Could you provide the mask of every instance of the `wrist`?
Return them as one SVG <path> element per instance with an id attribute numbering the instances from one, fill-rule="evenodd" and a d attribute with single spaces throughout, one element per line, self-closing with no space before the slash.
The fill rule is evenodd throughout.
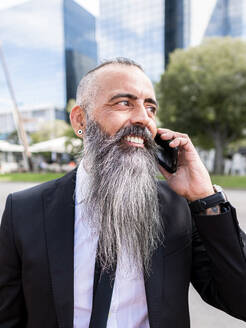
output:
<path id="1" fill-rule="evenodd" d="M 201 215 L 213 215 L 220 214 L 221 210 L 220 205 L 222 205 L 226 203 L 227 202 L 227 198 L 223 190 L 220 186 L 214 185 L 213 188 L 213 194 L 210 195 L 204 198 L 198 199 L 189 203 L 190 209 L 193 214 Z"/>
<path id="2" fill-rule="evenodd" d="M 215 194 L 215 192 L 213 187 L 211 184 L 211 188 L 203 192 L 198 195 L 199 194 L 193 195 L 189 195 L 191 196 L 187 197 L 188 202 L 194 202 L 194 201 L 208 197 L 214 194 Z"/>

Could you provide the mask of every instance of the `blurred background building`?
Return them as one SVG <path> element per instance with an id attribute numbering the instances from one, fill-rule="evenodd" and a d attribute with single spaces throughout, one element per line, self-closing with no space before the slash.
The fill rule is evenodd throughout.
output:
<path id="1" fill-rule="evenodd" d="M 30 123 L 26 125 L 33 130 L 39 121 L 52 117 L 56 119 L 65 119 L 65 108 L 68 100 L 75 97 L 76 87 L 81 77 L 97 64 L 96 18 L 73 0 L 31 0 L 0 11 L 0 38 L 19 107 L 25 120 Z M 12 104 L 9 95 L 1 66 L 0 69 L 0 134 L 2 138 L 13 131 L 13 122 L 9 123 Z"/>
<path id="2" fill-rule="evenodd" d="M 201 43 L 203 39 L 207 37 L 224 36 L 239 37 L 245 39 L 246 37 L 246 0 L 206 0 L 208 1 L 200 0 L 191 0 L 191 12 L 192 10 L 191 19 L 191 45 L 193 46 Z"/>
<path id="3" fill-rule="evenodd" d="M 66 101 L 75 97 L 78 84 L 82 77 L 91 69 L 97 65 L 97 53 L 96 30 L 96 18 L 90 13 L 77 3 L 71 0 L 63 0 L 64 2 L 63 12 L 64 20 L 64 38 L 65 60 L 66 86 Z"/>
<path id="4" fill-rule="evenodd" d="M 217 0 L 213 10 L 204 35 L 205 37 L 220 36 L 226 36 L 239 37 L 246 38 L 246 0 Z"/>
<path id="5" fill-rule="evenodd" d="M 164 31 L 165 37 L 165 66 L 167 66 L 169 59 L 169 54 L 177 48 L 187 48 L 190 44 L 190 34 L 191 12 L 191 0 L 165 0 L 165 15 L 164 19 L 165 23 L 165 27 Z"/>
<path id="6" fill-rule="evenodd" d="M 100 14 L 98 26 L 99 54 L 100 60 L 107 59 L 120 56 L 132 58 L 143 66 L 147 74 L 154 82 L 158 81 L 164 70 L 165 64 L 165 59 L 167 60 L 169 52 L 178 47 L 183 48 L 189 46 L 190 24 L 190 0 L 154 0 L 150 1 L 132 0 L 117 1 L 113 0 L 100 0 Z"/>
<path id="7" fill-rule="evenodd" d="M 42 123 L 57 120 L 64 120 L 65 116 L 63 107 L 57 108 L 53 105 L 49 105 L 51 106 L 39 104 L 41 105 L 21 106 L 21 113 L 26 132 L 31 133 L 37 131 Z M 16 129 L 13 117 L 12 111 L 7 108 L 6 109 L 2 108 L 0 111 L 0 133 L 1 139 L 5 139 Z"/>

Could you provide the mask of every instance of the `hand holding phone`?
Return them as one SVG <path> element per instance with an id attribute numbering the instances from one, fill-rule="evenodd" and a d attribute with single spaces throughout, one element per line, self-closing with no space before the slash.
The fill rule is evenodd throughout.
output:
<path id="1" fill-rule="evenodd" d="M 169 146 L 169 144 L 172 140 L 162 140 L 160 134 L 156 134 L 155 141 L 157 145 L 157 156 L 159 164 L 164 168 L 170 173 L 175 173 L 177 169 L 178 157 L 178 147 L 173 148 Z"/>
<path id="2" fill-rule="evenodd" d="M 214 192 L 211 180 L 208 171 L 201 160 L 197 151 L 187 134 L 182 133 L 163 128 L 159 128 L 158 131 L 159 135 L 157 135 L 156 139 L 158 150 L 158 158 L 160 165 L 160 171 L 167 181 L 169 187 L 181 196 L 186 198 L 187 200 L 192 201 L 203 198 L 213 194 Z M 169 144 L 171 140 L 176 148 L 170 147 Z M 172 174 L 175 170 L 175 165 L 179 174 Z M 160 139 L 162 135 L 165 140 Z M 167 144 L 164 140 L 170 141 Z M 179 168 L 177 169 L 177 163 Z M 177 162 L 178 157 L 178 164 Z"/>

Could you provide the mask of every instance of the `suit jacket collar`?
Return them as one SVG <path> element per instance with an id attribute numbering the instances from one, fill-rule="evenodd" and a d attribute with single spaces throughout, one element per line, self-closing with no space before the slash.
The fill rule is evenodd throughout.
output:
<path id="1" fill-rule="evenodd" d="M 74 289 L 74 196 L 76 173 L 76 169 L 62 178 L 57 180 L 46 192 L 43 197 L 44 201 L 45 221 L 46 237 L 48 257 L 51 278 L 51 282 L 58 323 L 60 328 L 72 328 L 73 326 Z"/>
<path id="2" fill-rule="evenodd" d="M 145 286 L 146 296 L 148 311 L 149 323 L 151 328 L 160 328 L 160 319 L 164 310 L 163 307 L 163 302 L 162 302 L 164 290 L 164 265 L 163 254 L 160 245 L 155 251 L 152 257 L 151 264 L 151 271 L 149 276 L 145 277 Z"/>
<path id="3" fill-rule="evenodd" d="M 73 328 L 74 290 L 74 207 L 75 209 L 74 197 L 76 177 L 76 170 L 74 170 L 62 178 L 57 180 L 43 195 L 45 218 L 44 217 L 45 224 L 47 249 L 50 271 L 52 288 L 57 317 L 59 328 Z M 151 328 L 158 328 L 159 326 L 161 311 L 161 301 L 163 290 L 162 286 L 163 278 L 163 254 L 161 254 L 161 246 L 153 253 L 150 276 L 145 277 L 145 283 L 149 320 Z M 113 287 L 103 291 L 107 299 L 111 299 Z M 102 299 L 102 307 L 106 306 Z M 109 311 L 108 307 L 102 310 Z"/>

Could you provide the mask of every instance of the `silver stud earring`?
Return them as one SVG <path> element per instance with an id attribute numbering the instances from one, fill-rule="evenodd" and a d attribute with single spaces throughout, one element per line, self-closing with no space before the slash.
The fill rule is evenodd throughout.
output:
<path id="1" fill-rule="evenodd" d="M 84 132 L 80 129 L 77 131 L 79 135 L 82 135 L 83 133 Z"/>

